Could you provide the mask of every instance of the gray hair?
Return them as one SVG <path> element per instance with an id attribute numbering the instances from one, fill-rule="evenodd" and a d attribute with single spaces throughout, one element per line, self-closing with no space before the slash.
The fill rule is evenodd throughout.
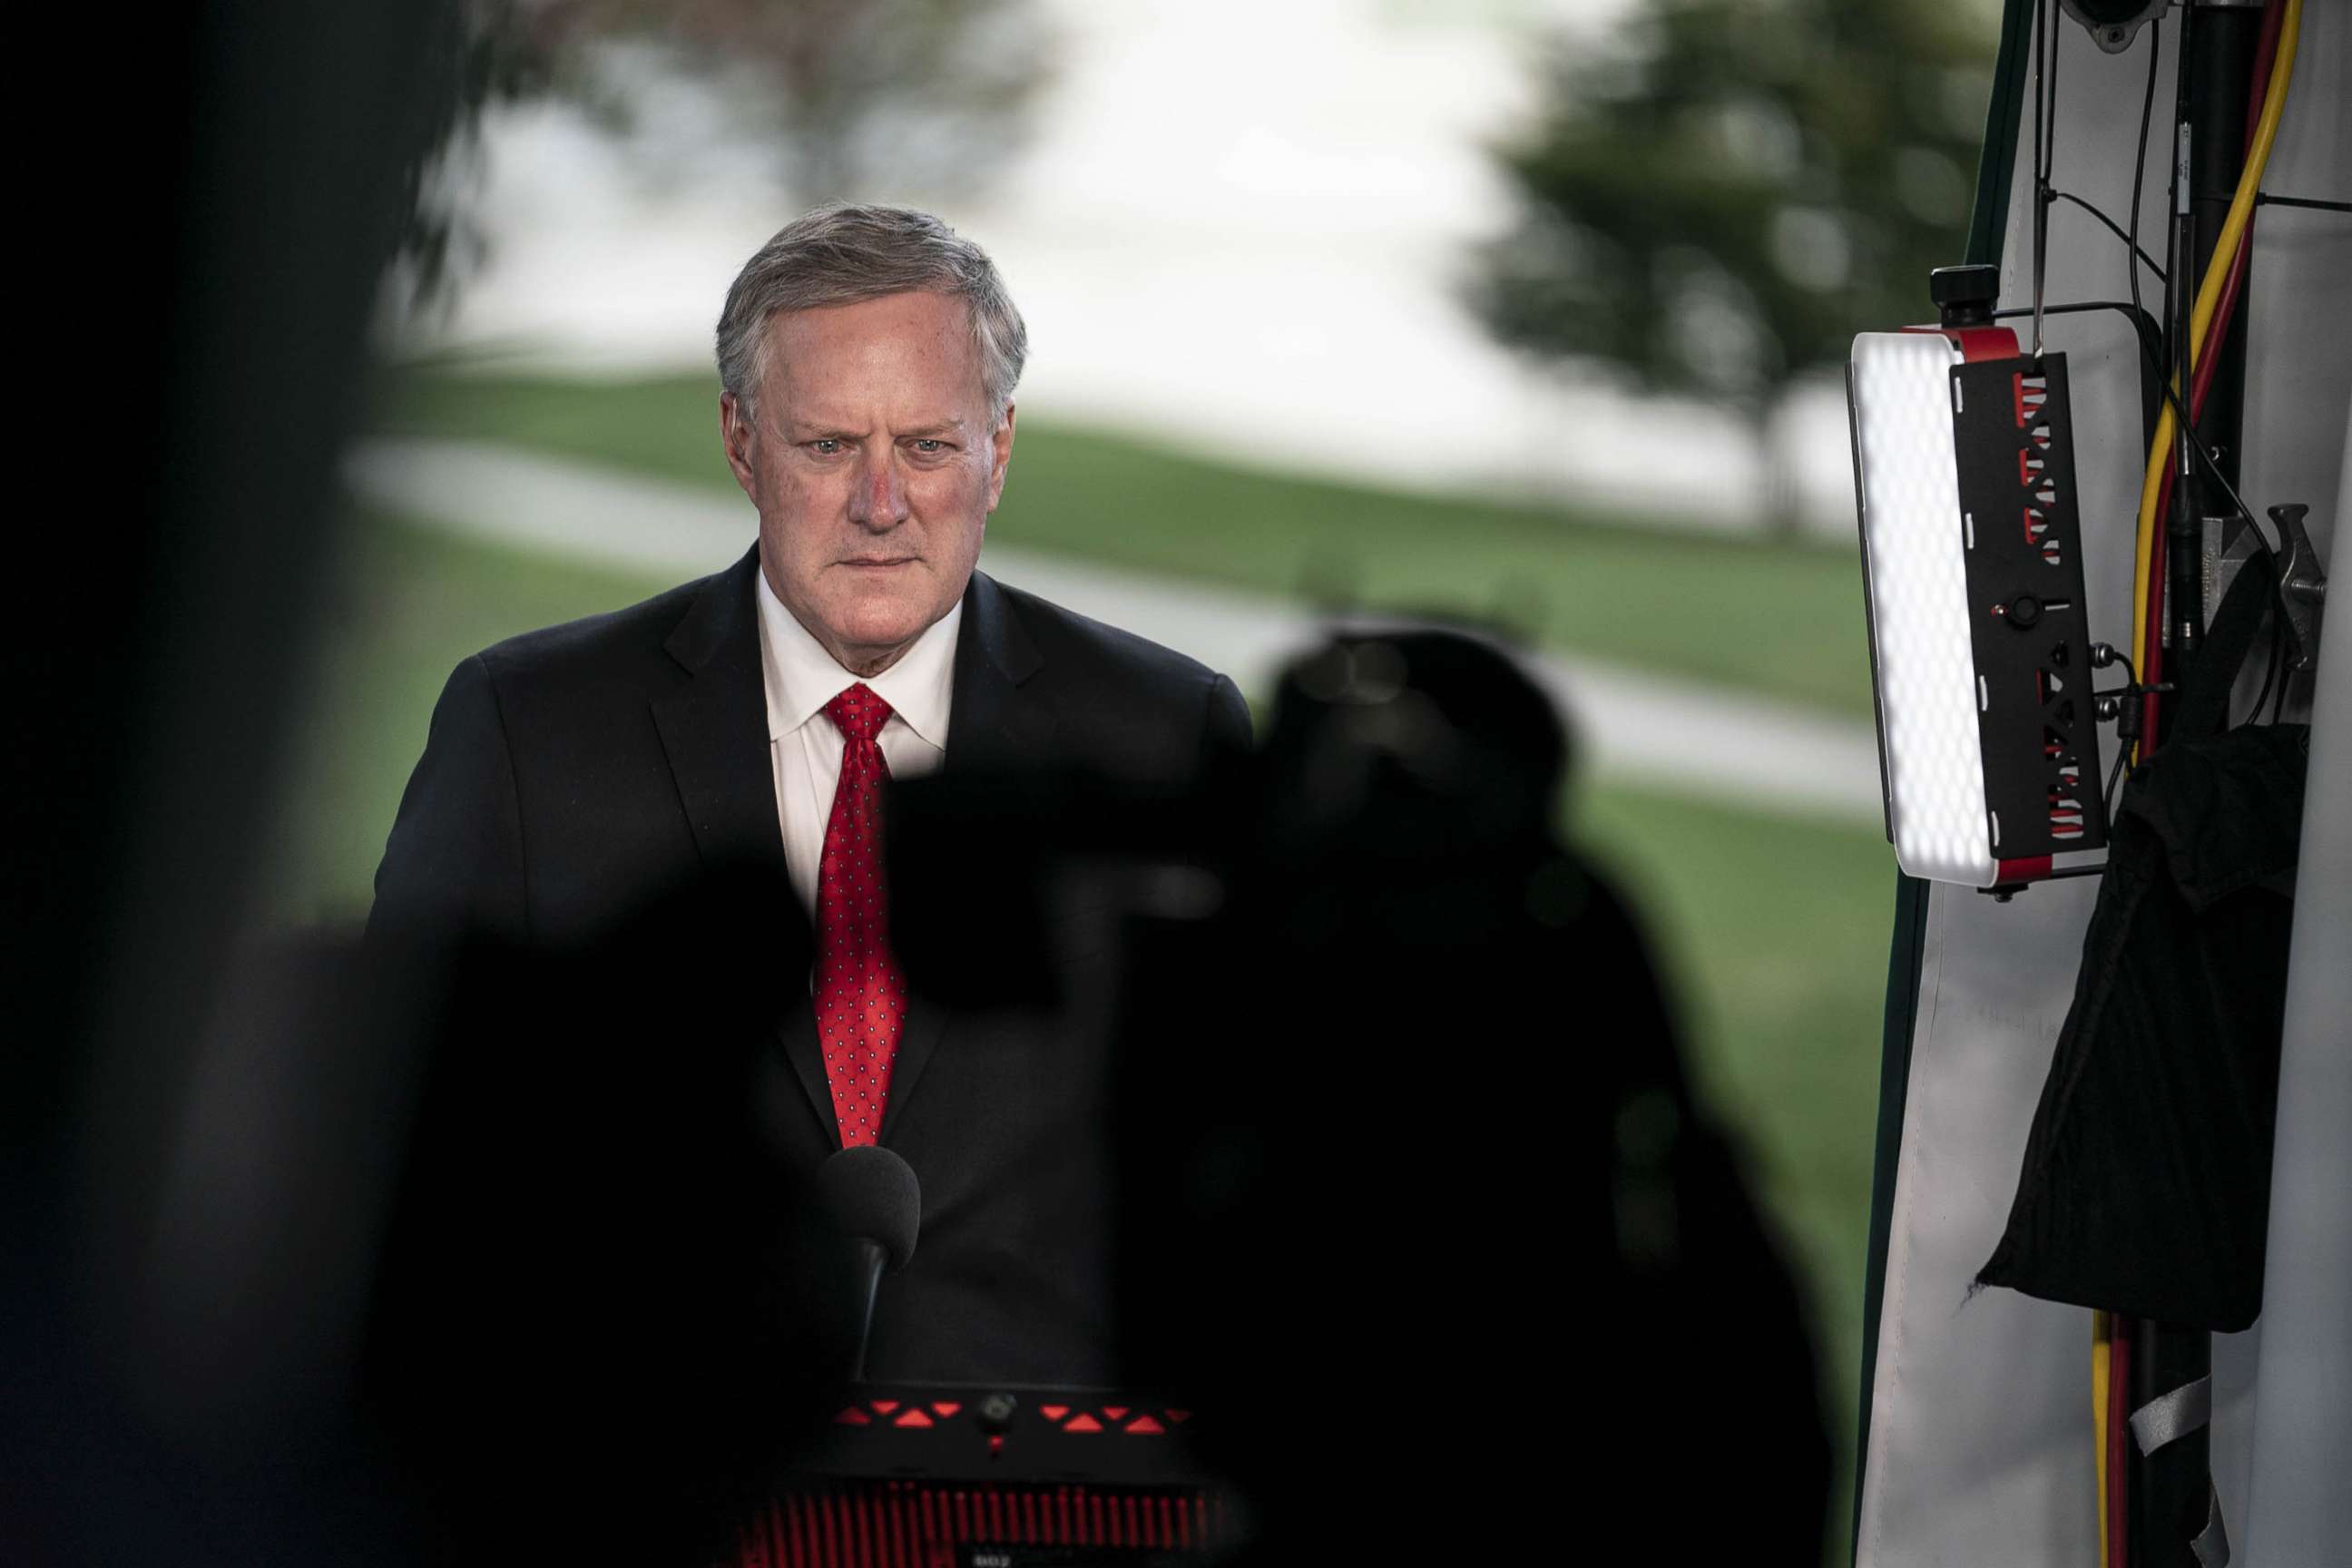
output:
<path id="1" fill-rule="evenodd" d="M 908 207 L 835 203 L 813 210 L 781 229 L 744 266 L 730 289 L 716 332 L 717 361 L 723 387 L 750 416 L 768 369 L 768 319 L 778 312 L 844 305 L 908 291 L 940 292 L 965 301 L 992 427 L 1002 423 L 1024 363 L 1026 328 L 992 260 L 981 247 L 930 214 Z"/>

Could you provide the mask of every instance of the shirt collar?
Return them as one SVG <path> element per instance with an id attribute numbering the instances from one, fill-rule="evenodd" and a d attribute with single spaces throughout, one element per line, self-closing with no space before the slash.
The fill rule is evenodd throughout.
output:
<path id="1" fill-rule="evenodd" d="M 862 679 L 922 741 L 944 752 L 951 707 L 953 662 L 962 609 L 961 598 L 939 620 L 924 630 L 896 663 L 877 676 L 867 679 L 845 671 L 776 597 L 762 569 L 755 573 L 769 738 L 772 741 L 796 731 L 845 688 Z"/>

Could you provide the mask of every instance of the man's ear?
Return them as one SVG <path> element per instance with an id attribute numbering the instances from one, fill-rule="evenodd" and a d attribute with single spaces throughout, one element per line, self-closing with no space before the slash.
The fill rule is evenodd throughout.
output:
<path id="1" fill-rule="evenodd" d="M 756 505 L 758 500 L 751 451 L 754 437 L 753 423 L 732 392 L 722 392 L 719 403 L 722 444 L 730 467 L 744 492 Z"/>
<path id="2" fill-rule="evenodd" d="M 992 469 L 988 499 L 988 509 L 992 513 L 999 504 L 1007 475 L 1014 435 L 1015 406 L 1008 403 L 1002 420 L 991 437 L 992 452 Z"/>

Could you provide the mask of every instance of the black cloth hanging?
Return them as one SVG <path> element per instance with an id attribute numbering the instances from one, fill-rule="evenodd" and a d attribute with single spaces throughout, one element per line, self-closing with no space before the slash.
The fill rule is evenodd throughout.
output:
<path id="1" fill-rule="evenodd" d="M 2260 552 L 2239 574 L 2179 703 L 2166 744 L 2130 777 L 2111 831 L 2109 858 L 2085 938 L 2075 993 L 2034 1117 L 2007 1229 L 1978 1280 L 2048 1299 L 2217 1331 L 2243 1331 L 2260 1313 L 2283 1013 L 2309 733 L 2306 725 L 2224 727 L 2230 688 L 2275 595 L 2275 569 Z"/>

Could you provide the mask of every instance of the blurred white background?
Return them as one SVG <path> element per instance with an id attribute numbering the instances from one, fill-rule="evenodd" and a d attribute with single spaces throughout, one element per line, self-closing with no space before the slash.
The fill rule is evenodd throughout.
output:
<path id="1" fill-rule="evenodd" d="M 1112 5 L 1046 0 L 1055 58 L 1028 132 L 984 189 L 866 192 L 929 206 L 989 247 L 1032 327 L 1032 358 L 1020 401 L 1031 417 L 1136 431 L 1253 461 L 1415 489 L 1608 502 L 1703 526 L 1755 527 L 1761 465 L 1739 418 L 1692 402 L 1626 395 L 1601 379 L 1538 367 L 1496 344 L 1459 300 L 1473 246 L 1507 226 L 1510 195 L 1487 151 L 1532 112 L 1544 40 L 1596 35 L 1624 9 L 1623 0 L 1171 0 Z M 648 48 L 604 47 L 596 68 L 626 113 L 616 120 L 562 96 L 493 109 L 485 121 L 475 203 L 487 256 L 449 308 L 394 326 L 397 348 L 593 374 L 667 370 L 709 363 L 709 334 L 728 282 L 743 259 L 796 210 L 773 144 L 709 78 Z M 1834 383 L 1800 390 L 1782 405 L 1780 433 L 1805 525 L 1842 535 L 1853 527 L 1843 399 Z"/>

